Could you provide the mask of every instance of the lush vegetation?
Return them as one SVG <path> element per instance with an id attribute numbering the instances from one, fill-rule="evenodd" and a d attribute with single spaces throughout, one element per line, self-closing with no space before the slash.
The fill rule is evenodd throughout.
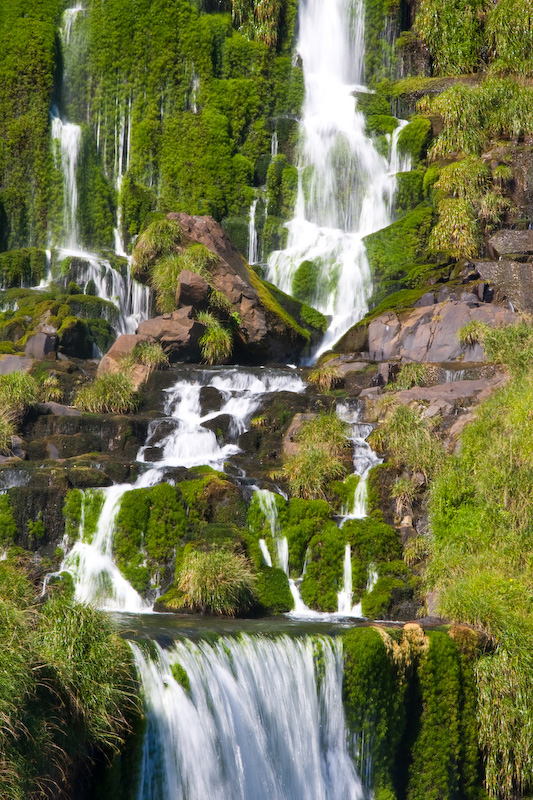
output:
<path id="1" fill-rule="evenodd" d="M 134 717 L 136 706 L 132 661 L 128 645 L 116 635 L 102 615 L 90 608 L 72 604 L 59 594 L 40 606 L 36 605 L 36 588 L 29 581 L 14 555 L 0 564 L 1 605 L 0 626 L 2 632 L 0 705 L 2 712 L 1 740 L 0 793 L 14 800 L 42 797 L 63 790 L 66 781 L 73 779 L 80 770 L 87 770 L 95 756 L 111 756 L 121 748 Z"/>
<path id="2" fill-rule="evenodd" d="M 206 552 L 202 551 L 191 551 L 185 555 L 180 568 L 178 590 L 182 592 L 184 605 L 196 610 L 222 615 L 233 616 L 250 608 L 254 601 L 253 587 L 254 577 L 251 567 L 243 556 L 226 550 L 221 549 Z"/>

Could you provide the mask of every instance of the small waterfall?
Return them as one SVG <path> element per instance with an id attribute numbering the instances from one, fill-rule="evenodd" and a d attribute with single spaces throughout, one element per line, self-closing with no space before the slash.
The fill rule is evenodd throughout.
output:
<path id="1" fill-rule="evenodd" d="M 56 167 L 61 170 L 63 179 L 63 233 L 58 251 L 60 260 L 70 256 L 80 260 L 79 283 L 86 283 L 92 279 L 96 284 L 98 296 L 113 303 L 119 310 L 118 333 L 135 333 L 139 322 L 149 317 L 149 288 L 141 285 L 132 279 L 129 268 L 125 277 L 112 267 L 108 261 L 84 250 L 80 242 L 77 220 L 78 204 L 77 170 L 80 156 L 81 126 L 62 119 L 57 106 L 51 110 L 52 124 L 52 140 L 57 143 L 61 158 Z M 131 100 L 130 96 L 127 118 L 124 111 L 116 131 L 115 163 L 116 187 L 119 192 L 123 173 L 125 154 L 128 165 L 131 134 Z M 85 11 L 80 4 L 64 12 L 61 30 L 63 49 L 68 48 L 73 27 L 80 12 Z M 120 218 L 115 231 L 115 248 L 118 256 L 127 257 L 120 238 Z"/>
<path id="2" fill-rule="evenodd" d="M 352 597 L 353 595 L 352 584 L 351 547 L 348 543 L 345 547 L 345 553 L 343 565 L 343 589 L 338 594 L 338 613 L 347 616 L 351 616 L 353 612 L 352 605 Z"/>
<path id="3" fill-rule="evenodd" d="M 149 611 L 149 607 L 122 575 L 113 560 L 112 553 L 113 535 L 117 516 L 123 495 L 134 487 L 129 484 L 122 484 L 103 489 L 104 501 L 99 517 L 96 532 L 90 541 L 86 540 L 84 526 L 84 514 L 82 513 L 78 540 L 64 559 L 59 572 L 68 571 L 73 575 L 75 587 L 75 599 L 79 602 L 96 605 L 100 609 L 111 611 L 126 611 L 137 613 Z"/>
<path id="4" fill-rule="evenodd" d="M 258 263 L 258 240 L 256 228 L 256 210 L 258 201 L 256 197 L 252 203 L 250 210 L 249 233 L 248 262 L 250 265 Z"/>
<path id="5" fill-rule="evenodd" d="M 255 491 L 259 501 L 260 508 L 270 526 L 271 533 L 276 549 L 278 565 L 289 577 L 289 561 L 288 542 L 286 537 L 282 535 L 281 529 L 279 524 L 277 507 L 276 502 L 276 494 L 267 490 L 259 490 Z"/>
<path id="6" fill-rule="evenodd" d="M 169 652 L 157 647 L 155 660 L 148 659 L 139 645 L 132 644 L 136 666 L 143 685 L 148 721 L 144 744 L 138 800 L 313 800 L 361 800 L 364 796 L 361 783 L 347 749 L 347 734 L 342 701 L 342 645 L 339 640 L 320 638 L 293 639 L 286 637 L 271 639 L 244 635 L 236 639 L 224 638 L 215 644 L 184 642 L 176 643 Z M 186 674 L 190 687 L 190 692 L 175 680 L 173 670 L 178 665 Z M 318 652 L 320 671 L 314 662 Z"/>
<path id="7" fill-rule="evenodd" d="M 272 135 L 271 142 L 271 154 L 272 158 L 275 158 L 278 154 L 278 138 L 277 131 L 274 131 Z"/>
<path id="8" fill-rule="evenodd" d="M 54 109 L 52 113 L 52 138 L 59 143 L 61 158 L 61 167 L 64 185 L 64 207 L 63 211 L 64 239 L 67 248 L 75 248 L 78 240 L 77 220 L 78 196 L 76 175 L 81 139 L 81 127 L 72 123 L 65 123 L 60 119 L 58 111 Z"/>
<path id="9" fill-rule="evenodd" d="M 229 438 L 234 440 L 246 430 L 264 395 L 281 391 L 301 393 L 306 386 L 299 376 L 289 372 L 271 370 L 267 371 L 246 371 L 234 368 L 226 368 L 222 370 L 198 370 L 194 373 L 198 378 L 179 379 L 174 386 L 166 390 L 167 396 L 165 411 L 167 415 L 166 422 L 172 421 L 175 427 L 165 438 L 157 443 L 158 457 L 157 466 L 161 468 L 182 466 L 189 467 L 207 465 L 223 471 L 225 462 L 241 450 L 233 440 L 219 445 L 216 433 L 203 425 L 219 416 L 228 415 L 230 419 Z M 202 415 L 200 397 L 202 388 L 209 386 L 218 389 L 222 396 L 223 402 L 219 410 Z M 153 451 L 159 426 L 157 422 L 152 427 L 145 447 L 141 449 L 138 459 L 147 463 L 155 463 L 147 460 Z"/>
<path id="10" fill-rule="evenodd" d="M 364 46 L 364 2 L 343 0 L 309 0 L 300 4 L 300 30 L 298 50 L 302 58 L 306 92 L 301 129 L 302 142 L 299 163 L 299 183 L 295 217 L 287 226 L 289 232 L 287 248 L 269 256 L 269 279 L 290 295 L 295 271 L 304 260 L 319 263 L 322 274 L 314 304 L 321 312 L 334 318 L 318 353 L 331 346 L 345 331 L 365 314 L 372 282 L 362 238 L 390 224 L 396 172 L 400 164 L 397 146 L 399 132 L 391 137 L 389 159 L 382 156 L 365 134 L 365 118 L 357 109 L 353 91 L 367 91 L 362 85 Z"/>

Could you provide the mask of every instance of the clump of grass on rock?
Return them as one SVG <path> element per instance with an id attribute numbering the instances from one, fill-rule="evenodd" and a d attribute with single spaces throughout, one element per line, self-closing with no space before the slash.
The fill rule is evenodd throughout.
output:
<path id="1" fill-rule="evenodd" d="M 80 410 L 95 413 L 116 413 L 123 414 L 135 412 L 140 403 L 140 395 L 135 391 L 132 379 L 127 372 L 102 374 L 96 378 L 93 383 L 80 389 L 74 398 L 74 406 Z"/>
<path id="2" fill-rule="evenodd" d="M 191 551 L 184 556 L 179 575 L 178 589 L 182 592 L 184 605 L 195 610 L 220 615 L 233 616 L 250 608 L 254 602 L 254 591 L 255 577 L 250 564 L 244 556 L 223 549 L 207 551 Z"/>

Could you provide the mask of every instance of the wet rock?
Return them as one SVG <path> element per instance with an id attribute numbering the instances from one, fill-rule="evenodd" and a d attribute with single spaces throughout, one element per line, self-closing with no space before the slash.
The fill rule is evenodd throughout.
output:
<path id="1" fill-rule="evenodd" d="M 82 412 L 75 408 L 51 401 L 38 403 L 36 408 L 43 414 L 51 414 L 57 416 L 73 416 L 80 417 Z"/>
<path id="2" fill-rule="evenodd" d="M 202 427 L 212 431 L 220 442 L 226 443 L 234 438 L 232 434 L 232 417 L 227 414 L 221 414 L 202 423 Z"/>
<path id="3" fill-rule="evenodd" d="M 517 312 L 533 312 L 533 263 L 522 263 L 508 259 L 495 261 L 476 261 L 476 267 L 481 277 L 492 285 L 495 299 L 498 303 L 508 305 Z M 485 293 L 485 283 L 482 289 Z"/>
<path id="4" fill-rule="evenodd" d="M 203 386 L 200 391 L 200 401 L 203 416 L 214 411 L 219 411 L 221 407 L 223 400 L 222 396 L 219 390 L 214 387 L 208 386 Z"/>
<path id="5" fill-rule="evenodd" d="M 299 434 L 304 424 L 316 418 L 318 414 L 312 413 L 297 413 L 292 420 L 283 438 L 282 447 L 282 453 L 285 459 L 298 454 L 300 447 L 297 440 Z"/>

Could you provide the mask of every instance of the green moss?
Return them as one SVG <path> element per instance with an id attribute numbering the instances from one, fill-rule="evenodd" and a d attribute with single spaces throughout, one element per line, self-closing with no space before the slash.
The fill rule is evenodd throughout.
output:
<path id="1" fill-rule="evenodd" d="M 181 664 L 177 663 L 171 663 L 171 671 L 175 681 L 182 687 L 187 694 L 190 694 L 191 689 L 190 680 L 187 673 L 185 669 Z"/>
<path id="2" fill-rule="evenodd" d="M 485 8 L 483 0 L 456 0 L 443 6 L 435 0 L 422 0 L 417 9 L 414 27 L 429 49 L 432 59 L 434 73 L 440 75 L 456 75 L 474 72 L 480 65 L 483 40 L 482 20 Z"/>
<path id="3" fill-rule="evenodd" d="M 430 120 L 424 117 L 414 117 L 401 131 L 398 138 L 398 147 L 400 152 L 411 156 L 415 164 L 425 157 L 432 138 Z"/>
<path id="4" fill-rule="evenodd" d="M 266 310 L 278 317 L 292 330 L 293 335 L 301 337 L 306 341 L 310 341 L 310 335 L 309 331 L 299 325 L 294 319 L 280 304 L 269 289 L 267 284 L 259 278 L 253 270 L 247 266 L 247 270 L 251 283 L 257 291 L 261 303 Z"/>
<path id="5" fill-rule="evenodd" d="M 389 113 L 383 114 L 370 114 L 366 119 L 366 130 L 369 135 L 389 135 L 393 133 L 398 126 L 398 120 Z"/>
<path id="6" fill-rule="evenodd" d="M 304 261 L 294 273 L 292 281 L 292 294 L 299 300 L 304 303 L 312 304 L 316 296 L 321 275 L 320 265 L 311 261 Z"/>
<path id="7" fill-rule="evenodd" d="M 325 333 L 330 324 L 327 317 L 315 309 L 305 304 L 302 304 L 300 315 L 300 321 L 304 324 L 321 332 L 321 333 Z"/>
<path id="8" fill-rule="evenodd" d="M 13 515 L 8 495 L 2 494 L 0 497 L 0 546 L 6 548 L 15 541 L 18 531 Z"/>
<path id="9" fill-rule="evenodd" d="M 283 570 L 276 568 L 264 567 L 259 570 L 255 590 L 258 602 L 262 608 L 270 613 L 278 614 L 293 610 L 294 602 L 290 591 L 288 579 Z"/>
<path id="10" fill-rule="evenodd" d="M 396 192 L 394 198 L 394 205 L 398 215 L 401 215 L 413 210 L 418 206 L 423 203 L 427 196 L 424 189 L 425 170 L 418 169 L 408 172 L 397 173 L 396 178 L 397 183 Z"/>
<path id="11" fill-rule="evenodd" d="M 13 287 L 19 287 L 24 285 L 33 286 L 37 285 L 45 277 L 47 262 L 46 251 L 35 248 L 25 248 L 21 249 L 0 253 L 0 286 L 5 289 Z"/>
<path id="12" fill-rule="evenodd" d="M 372 86 L 379 82 L 383 77 L 389 77 L 394 68 L 394 46 L 390 44 L 390 30 L 398 30 L 400 26 L 401 12 L 399 0 L 366 0 L 364 7 L 365 11 L 364 27 L 365 35 L 365 81 L 367 85 Z"/>
<path id="13" fill-rule="evenodd" d="M 414 589 L 410 570 L 403 561 L 398 560 L 377 566 L 378 578 L 371 592 L 362 594 L 362 607 L 363 615 L 372 619 L 384 619 L 389 617 L 392 605 L 412 598 Z"/>

